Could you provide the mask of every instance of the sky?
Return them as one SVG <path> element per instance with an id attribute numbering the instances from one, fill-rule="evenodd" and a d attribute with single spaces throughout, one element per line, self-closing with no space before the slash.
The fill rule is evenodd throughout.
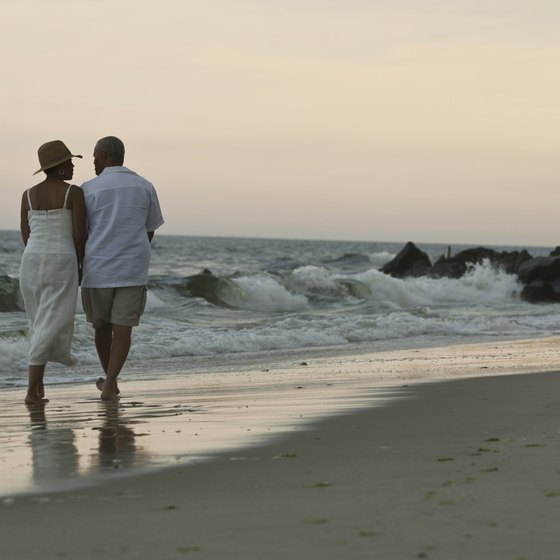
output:
<path id="1" fill-rule="evenodd" d="M 74 183 L 80 184 L 94 176 L 92 154 L 96 140 L 106 135 L 120 136 L 127 148 L 125 165 L 151 181 L 156 187 L 166 222 L 160 234 L 382 241 L 403 241 L 526 246 L 560 246 L 560 65 L 560 2 L 554 0 L 82 0 L 0 0 L 0 105 L 2 145 L 0 229 L 18 229 L 21 193 L 41 179 L 31 174 L 38 169 L 37 148 L 46 141 L 60 139 L 85 159 L 75 161 Z"/>

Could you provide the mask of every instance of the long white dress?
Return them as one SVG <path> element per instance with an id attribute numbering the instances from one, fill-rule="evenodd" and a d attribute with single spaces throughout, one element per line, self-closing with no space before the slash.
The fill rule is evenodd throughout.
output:
<path id="1" fill-rule="evenodd" d="M 63 208 L 51 210 L 33 210 L 28 190 L 27 194 L 29 205 L 28 217 L 31 233 L 24 251 L 20 268 L 20 287 L 29 321 L 29 345 L 28 365 L 43 365 L 49 362 L 56 362 L 69 366 L 73 365 L 77 362 L 70 350 L 73 334 L 78 288 L 78 265 L 72 233 L 72 210 L 65 208 L 70 187 L 66 191 Z"/>

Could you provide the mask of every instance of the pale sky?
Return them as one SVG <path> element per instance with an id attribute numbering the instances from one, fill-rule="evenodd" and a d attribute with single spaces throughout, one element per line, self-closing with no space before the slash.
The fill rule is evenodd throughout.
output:
<path id="1" fill-rule="evenodd" d="M 48 140 L 60 139 L 85 159 L 76 161 L 74 183 L 79 184 L 93 177 L 92 151 L 98 137 L 118 135 L 127 145 L 126 165 L 155 184 L 166 220 L 160 234 L 334 239 L 560 246 L 560 2 L 553 0 L 131 0 L 0 0 L 0 93 L 2 148 L 0 229 L 18 229 L 21 192 L 38 181 L 37 147 Z"/>

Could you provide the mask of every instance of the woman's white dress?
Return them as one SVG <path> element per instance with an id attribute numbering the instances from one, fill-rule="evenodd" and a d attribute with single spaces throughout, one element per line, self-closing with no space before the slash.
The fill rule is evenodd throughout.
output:
<path id="1" fill-rule="evenodd" d="M 27 194 L 29 205 L 28 218 L 31 232 L 23 254 L 20 270 L 20 287 L 29 321 L 29 365 L 43 365 L 49 362 L 56 362 L 69 366 L 73 365 L 77 362 L 70 350 L 73 334 L 78 288 L 78 263 L 72 233 L 72 210 L 65 208 L 70 187 L 66 191 L 63 208 L 51 210 L 33 210 L 28 190 Z"/>

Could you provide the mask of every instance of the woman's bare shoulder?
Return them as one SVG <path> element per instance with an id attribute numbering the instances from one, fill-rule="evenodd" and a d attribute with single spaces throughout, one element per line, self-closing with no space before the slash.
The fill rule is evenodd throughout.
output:
<path id="1" fill-rule="evenodd" d="M 81 187 L 77 185 L 72 184 L 68 186 L 70 189 L 68 195 L 70 197 L 84 198 L 84 193 L 82 188 Z"/>

